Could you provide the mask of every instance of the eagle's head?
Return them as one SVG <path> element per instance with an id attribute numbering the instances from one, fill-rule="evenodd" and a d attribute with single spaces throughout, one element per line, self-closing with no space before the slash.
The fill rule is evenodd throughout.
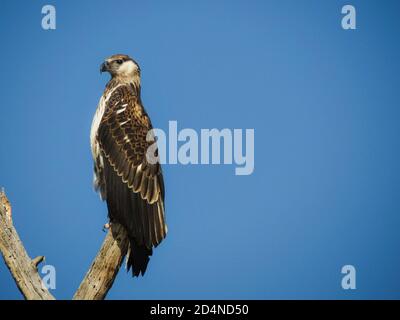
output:
<path id="1" fill-rule="evenodd" d="M 124 81 L 135 82 L 140 79 L 140 68 L 138 64 L 131 58 L 127 55 L 121 54 L 117 54 L 111 56 L 104 61 L 100 67 L 100 72 L 109 72 L 113 78 L 118 78 Z"/>

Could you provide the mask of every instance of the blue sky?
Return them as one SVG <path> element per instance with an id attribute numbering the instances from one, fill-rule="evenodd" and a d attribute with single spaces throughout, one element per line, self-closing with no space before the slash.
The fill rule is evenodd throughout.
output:
<path id="1" fill-rule="evenodd" d="M 108 78 L 99 74 L 99 66 L 105 57 L 115 53 L 128 53 L 142 65 L 142 98 L 155 126 L 167 130 L 169 120 L 177 120 L 179 128 L 255 128 L 255 172 L 249 176 L 234 176 L 234 165 L 164 165 L 169 233 L 166 240 L 155 250 L 145 277 L 133 279 L 122 269 L 109 295 L 109 299 L 264 298 L 400 298 L 400 256 L 399 252 L 400 202 L 399 53 L 400 5 L 398 1 L 350 1 L 357 11 L 357 30 L 346 31 L 341 28 L 341 9 L 348 1 L 160 1 L 2 1 L 0 13 L 1 50 L 0 185 L 4 186 L 13 205 L 14 223 L 30 256 L 45 255 L 48 263 L 57 269 L 57 289 L 52 292 L 57 298 L 68 299 L 73 295 L 106 235 L 100 230 L 106 221 L 106 208 L 92 188 L 92 163 L 89 144 L 89 130 L 96 105 Z M 20 295 L 5 265 L 0 262 L 0 299 L 21 299 Z M 56 5 L 58 29 L 45 32 L 41 27 L 41 7 L 46 4 Z M 347 264 L 355 265 L 357 272 L 357 290 L 345 291 L 341 288 L 341 267 Z"/>

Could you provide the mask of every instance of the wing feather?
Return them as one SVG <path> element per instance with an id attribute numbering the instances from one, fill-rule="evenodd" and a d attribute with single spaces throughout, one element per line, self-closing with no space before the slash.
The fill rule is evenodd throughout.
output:
<path id="1" fill-rule="evenodd" d="M 140 101 L 130 86 L 120 86 L 112 94 L 106 104 L 105 111 L 97 133 L 97 137 L 102 155 L 104 159 L 104 177 L 106 188 L 105 196 L 109 210 L 110 219 L 114 219 L 126 227 L 130 236 L 135 239 L 138 245 L 144 244 L 150 250 L 152 246 L 156 246 L 162 241 L 166 234 L 164 211 L 164 189 L 162 173 L 160 164 L 148 164 L 145 153 L 150 144 L 146 140 L 146 135 L 152 128 L 151 123 Z"/>

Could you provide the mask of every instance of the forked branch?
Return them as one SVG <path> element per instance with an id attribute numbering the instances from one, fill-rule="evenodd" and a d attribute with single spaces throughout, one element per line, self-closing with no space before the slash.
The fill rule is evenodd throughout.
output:
<path id="1" fill-rule="evenodd" d="M 0 191 L 0 250 L 7 266 L 18 288 L 27 300 L 53 300 L 55 299 L 43 283 L 38 272 L 38 265 L 44 260 L 44 256 L 40 256 L 33 259 L 29 257 L 23 245 L 13 224 L 11 212 L 11 206 L 4 192 Z M 121 225 L 114 223 L 110 228 L 101 248 L 73 298 L 83 300 L 101 300 L 105 298 L 115 279 L 128 249 L 128 238 L 125 230 Z"/>

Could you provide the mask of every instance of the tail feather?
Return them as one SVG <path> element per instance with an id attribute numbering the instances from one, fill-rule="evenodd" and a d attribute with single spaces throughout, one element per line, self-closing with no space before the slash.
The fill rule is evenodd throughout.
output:
<path id="1" fill-rule="evenodd" d="M 148 249 L 145 245 L 137 245 L 135 239 L 130 237 L 130 251 L 128 252 L 127 263 L 127 268 L 128 272 L 132 267 L 132 276 L 137 278 L 140 274 L 143 276 L 147 268 L 148 263 L 152 254 L 152 249 Z"/>

